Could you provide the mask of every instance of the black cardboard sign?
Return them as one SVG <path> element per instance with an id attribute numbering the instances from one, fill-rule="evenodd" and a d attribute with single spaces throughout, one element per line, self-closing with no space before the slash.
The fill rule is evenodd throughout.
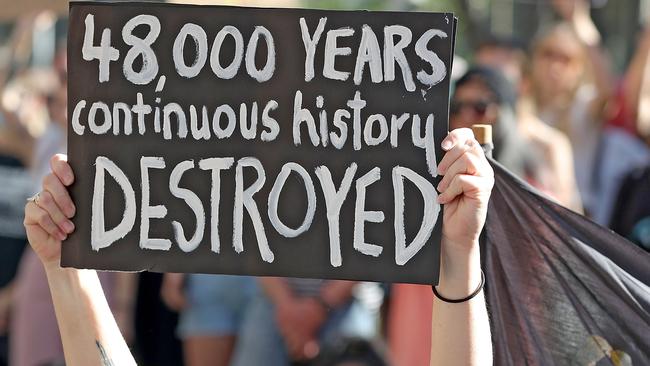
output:
<path id="1" fill-rule="evenodd" d="M 275 9 L 135 3 L 72 2 L 68 46 L 69 94 L 68 158 L 77 178 L 70 191 L 77 207 L 76 230 L 65 243 L 61 265 L 82 268 L 263 275 L 437 284 L 442 216 L 441 206 L 436 203 L 437 163 L 442 155 L 439 145 L 447 132 L 451 62 L 456 21 L 453 14 Z"/>

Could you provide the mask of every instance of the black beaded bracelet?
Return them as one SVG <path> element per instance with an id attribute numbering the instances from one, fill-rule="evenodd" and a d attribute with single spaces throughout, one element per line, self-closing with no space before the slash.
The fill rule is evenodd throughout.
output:
<path id="1" fill-rule="evenodd" d="M 485 283 L 485 278 L 484 273 L 481 269 L 481 280 L 480 284 L 476 290 L 466 297 L 465 298 L 457 299 L 449 299 L 442 296 L 438 293 L 435 286 L 431 286 L 433 294 L 439 299 L 445 302 L 450 303 L 460 303 L 465 302 L 473 298 L 480 293 L 483 288 Z"/>

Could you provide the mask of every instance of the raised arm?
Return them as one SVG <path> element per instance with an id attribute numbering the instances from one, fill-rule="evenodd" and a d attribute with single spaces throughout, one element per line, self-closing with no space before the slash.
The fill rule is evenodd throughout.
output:
<path id="1" fill-rule="evenodd" d="M 447 151 L 438 168 L 443 178 L 438 187 L 440 193 L 439 202 L 444 205 L 443 232 L 440 279 L 439 284 L 436 288 L 439 295 L 447 299 L 456 300 L 466 298 L 482 285 L 478 238 L 485 223 L 489 198 L 494 181 L 493 172 L 480 146 L 469 129 L 459 129 L 451 132 L 443 142 L 443 149 Z M 466 301 L 457 303 L 446 302 L 434 295 L 432 330 L 431 365 L 492 365 L 492 344 L 487 310 L 482 289 L 476 296 Z"/>
<path id="2" fill-rule="evenodd" d="M 614 78 L 611 72 L 611 67 L 610 62 L 602 46 L 602 39 L 600 34 L 591 17 L 589 10 L 589 2 L 585 0 L 553 0 L 552 4 L 557 12 L 565 21 L 571 25 L 577 36 L 583 44 L 587 55 L 586 59 L 589 64 L 589 68 L 593 75 L 593 81 L 596 87 L 598 93 L 598 97 L 593 104 L 594 113 L 602 113 L 602 106 L 611 98 L 614 87 Z"/>
<path id="3" fill-rule="evenodd" d="M 49 284 L 65 354 L 66 365 L 74 366 L 135 365 L 135 362 L 109 308 L 96 272 L 89 270 L 79 270 L 60 267 L 61 243 L 75 228 L 69 219 L 74 216 L 75 208 L 66 188 L 74 181 L 74 176 L 65 155 L 55 155 L 51 161 L 52 173 L 44 178 L 42 191 L 28 202 L 25 208 L 25 226 L 30 244 L 44 265 Z"/>

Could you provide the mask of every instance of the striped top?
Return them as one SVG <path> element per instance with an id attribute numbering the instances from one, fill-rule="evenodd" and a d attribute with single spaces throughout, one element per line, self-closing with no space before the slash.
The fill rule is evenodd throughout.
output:
<path id="1" fill-rule="evenodd" d="M 317 279 L 295 278 L 287 278 L 286 280 L 290 288 L 295 295 L 299 297 L 319 297 L 321 288 L 327 284 L 330 280 Z"/>

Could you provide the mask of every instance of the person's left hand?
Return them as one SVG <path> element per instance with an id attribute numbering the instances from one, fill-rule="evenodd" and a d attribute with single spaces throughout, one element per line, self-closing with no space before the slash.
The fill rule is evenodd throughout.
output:
<path id="1" fill-rule="evenodd" d="M 552 3 L 555 10 L 566 22 L 570 24 L 579 40 L 588 46 L 595 46 L 599 44 L 601 40 L 600 34 L 591 17 L 590 11 L 589 2 L 585 0 L 554 0 Z"/>
<path id="2" fill-rule="evenodd" d="M 442 143 L 443 149 L 447 151 L 445 155 L 438 166 L 438 170 L 443 177 L 437 188 L 441 192 L 439 196 L 439 203 L 444 204 L 443 225 L 443 238 L 446 242 L 466 247 L 474 245 L 477 241 L 486 219 L 488 203 L 491 191 L 494 184 L 494 173 L 480 145 L 475 139 L 472 130 L 465 128 L 452 130 Z"/>
<path id="3" fill-rule="evenodd" d="M 442 146 L 446 153 L 438 166 L 438 170 L 443 177 L 438 186 L 440 193 L 438 200 L 444 207 L 441 248 L 440 279 L 437 289 L 444 295 L 453 298 L 462 298 L 475 289 L 481 278 L 479 245 L 478 240 L 486 219 L 490 195 L 494 182 L 494 173 L 480 145 L 475 139 L 472 131 L 466 128 L 453 130 L 442 142 Z"/>

